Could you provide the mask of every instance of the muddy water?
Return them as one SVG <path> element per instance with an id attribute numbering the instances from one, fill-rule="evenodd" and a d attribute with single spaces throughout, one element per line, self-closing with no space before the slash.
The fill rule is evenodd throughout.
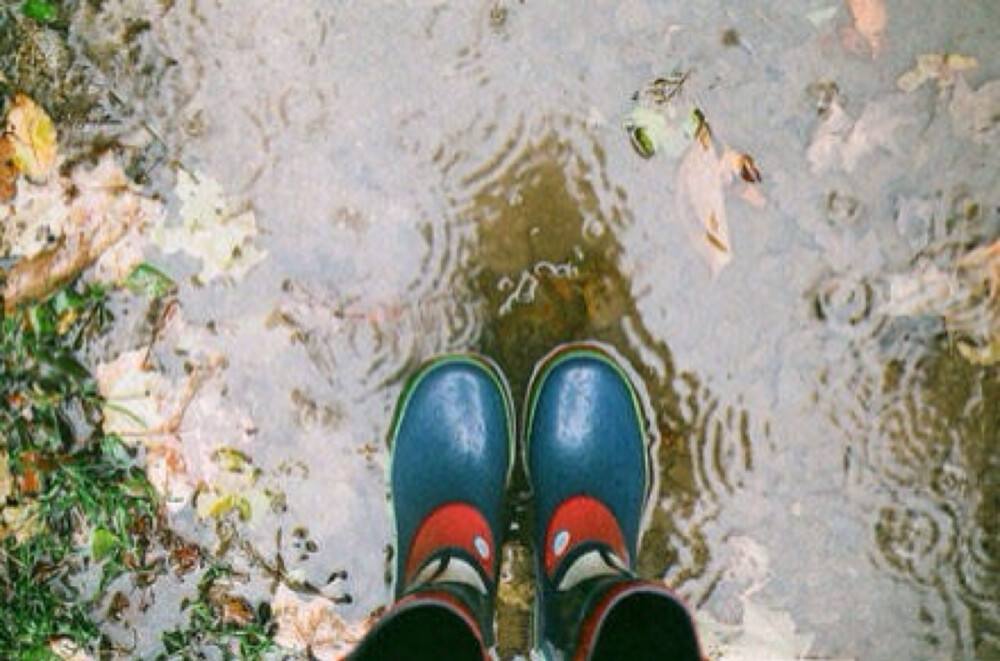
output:
<path id="1" fill-rule="evenodd" d="M 173 163 L 209 173 L 257 214 L 268 258 L 241 283 L 203 288 L 185 283 L 194 266 L 182 259 L 162 260 L 183 284 L 180 301 L 191 324 L 212 326 L 227 355 L 231 403 L 256 420 L 253 461 L 286 497 L 286 511 L 261 513 L 246 534 L 271 553 L 275 531 L 306 526 L 319 551 L 285 559 L 315 583 L 345 568 L 343 617 L 357 621 L 390 599 L 384 570 L 391 533 L 384 488 L 385 433 L 402 381 L 421 361 L 443 351 L 475 349 L 498 359 L 520 399 L 533 363 L 558 342 L 592 338 L 615 345 L 644 384 L 654 416 L 659 478 L 640 564 L 718 622 L 739 624 L 749 601 L 790 614 L 797 635 L 813 635 L 812 659 L 1000 659 L 1000 458 L 1000 385 L 996 369 L 971 366 L 948 344 L 936 319 L 890 319 L 880 311 L 890 274 L 905 273 L 935 245 L 973 245 L 1000 234 L 997 148 L 956 137 L 933 87 L 904 96 L 894 84 L 919 53 L 947 51 L 976 55 L 981 65 L 968 76 L 974 87 L 1000 76 L 1000 9 L 990 3 L 889 2 L 885 48 L 878 58 L 844 48 L 848 11 L 837 2 L 727 3 L 592 2 L 584 9 L 537 2 L 253 2 L 112 2 L 76 24 L 81 38 L 127 108 L 124 124 L 154 131 L 170 160 L 151 174 L 168 193 Z M 674 161 L 638 158 L 620 125 L 633 93 L 647 81 L 676 69 L 692 71 L 687 84 L 720 139 L 754 155 L 764 174 L 765 208 L 728 199 L 734 260 L 714 278 L 677 215 Z M 805 154 L 819 122 L 812 88 L 833 80 L 853 117 L 872 101 L 889 99 L 899 122 L 854 168 L 813 173 Z M 504 604 L 501 653 L 508 657 L 526 652 L 524 551 L 513 534 L 514 584 Z"/>

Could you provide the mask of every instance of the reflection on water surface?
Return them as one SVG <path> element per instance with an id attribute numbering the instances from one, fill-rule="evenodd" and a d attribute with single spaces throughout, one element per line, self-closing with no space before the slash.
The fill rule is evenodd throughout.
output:
<path id="1" fill-rule="evenodd" d="M 210 172 L 256 210 L 270 257 L 240 286 L 182 290 L 181 299 L 193 323 L 219 322 L 230 361 L 226 375 L 234 401 L 252 411 L 259 428 L 254 461 L 286 488 L 288 511 L 259 520 L 256 538 L 306 521 L 319 549 L 298 567 L 312 578 L 346 567 L 353 601 L 341 613 L 356 621 L 388 600 L 384 554 L 390 531 L 384 500 L 384 438 L 392 405 L 404 378 L 421 361 L 441 351 L 477 349 L 498 359 L 521 398 L 533 363 L 559 341 L 597 339 L 617 346 L 645 384 L 656 427 L 659 479 L 640 567 L 666 581 L 717 623 L 739 624 L 750 607 L 789 612 L 798 632 L 814 636 L 814 658 L 1000 658 L 1000 478 L 997 367 L 973 367 L 951 345 L 938 318 L 890 319 L 883 306 L 889 279 L 950 247 L 980 245 L 1000 234 L 997 144 L 959 136 L 948 115 L 947 88 L 900 93 L 894 82 L 922 52 L 951 51 L 976 55 L 981 65 L 968 75 L 975 87 L 1000 76 L 999 13 L 995 6 L 887 1 L 889 25 L 880 57 L 850 52 L 840 40 L 849 16 L 840 4 L 599 2 L 574 10 L 557 4 L 393 2 L 378 7 L 313 0 L 299 3 L 107 3 L 79 29 L 111 82 L 142 121 L 156 128 L 174 158 Z M 677 69 L 690 70 L 691 92 L 726 141 L 753 154 L 764 173 L 765 208 L 728 201 L 734 260 L 713 279 L 676 218 L 671 160 L 638 158 L 619 123 L 634 91 L 652 78 Z M 814 91 L 834 85 L 851 118 L 875 102 L 899 119 L 848 165 L 816 171 L 805 155 L 819 124 Z M 156 17 L 125 54 L 101 51 L 135 14 Z M 504 617 L 521 623 L 527 609 L 523 574 L 515 576 Z M 974 200 L 978 213 L 957 223 L 950 200 Z M 523 623 L 501 651 L 524 654 Z"/>

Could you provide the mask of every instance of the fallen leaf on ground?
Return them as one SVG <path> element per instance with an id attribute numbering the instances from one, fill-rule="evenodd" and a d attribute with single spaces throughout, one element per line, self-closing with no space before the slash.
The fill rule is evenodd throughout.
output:
<path id="1" fill-rule="evenodd" d="M 955 85 L 950 110 L 954 129 L 960 136 L 968 138 L 979 144 L 996 146 L 1000 140 L 1000 80 L 994 80 L 984 84 L 978 90 L 972 91 L 965 79 L 959 78 Z"/>
<path id="2" fill-rule="evenodd" d="M 5 134 L 0 137 L 0 203 L 4 203 L 14 198 L 17 192 L 17 177 L 19 172 L 14 160 L 14 147 L 10 136 Z"/>
<path id="3" fill-rule="evenodd" d="M 41 298 L 100 260 L 106 251 L 127 235 L 137 235 L 145 226 L 155 224 L 163 208 L 142 194 L 136 185 L 128 179 L 112 155 L 106 154 L 94 168 L 75 171 L 70 180 L 54 180 L 44 186 L 23 186 L 13 209 L 3 209 L 4 247 L 11 246 L 13 254 L 23 257 L 9 271 L 4 293 L 4 307 L 10 311 L 21 302 Z M 123 259 L 114 252 L 116 268 L 109 271 L 124 279 L 137 262 Z M 66 201 L 70 187 L 76 192 L 71 202 Z M 131 257 L 141 259 L 141 254 L 133 252 Z"/>
<path id="4" fill-rule="evenodd" d="M 52 654 L 63 661 L 93 661 L 93 657 L 71 639 L 67 637 L 59 637 L 51 640 L 49 644 L 49 648 Z"/>
<path id="5" fill-rule="evenodd" d="M 873 57 L 877 57 L 882 52 L 884 45 L 884 34 L 888 20 L 887 12 L 885 7 L 884 0 L 847 0 L 853 19 L 853 28 L 867 43 Z"/>
<path id="6" fill-rule="evenodd" d="M 937 81 L 940 87 L 944 87 L 954 84 L 960 72 L 970 70 L 978 66 L 978 61 L 975 57 L 944 53 L 924 54 L 918 56 L 916 66 L 899 77 L 896 84 L 903 92 L 911 92 L 917 89 L 930 80 Z"/>
<path id="7" fill-rule="evenodd" d="M 42 530 L 42 526 L 37 500 L 20 498 L 15 487 L 15 480 L 10 470 L 9 463 L 9 458 L 5 450 L 0 449 L 0 542 L 12 536 L 19 543 L 29 539 Z"/>
<path id="8" fill-rule="evenodd" d="M 58 238 L 66 234 L 69 228 L 69 205 L 66 182 L 52 177 L 45 185 L 27 183 L 19 187 L 17 197 L 12 203 L 0 205 L 0 252 L 8 256 L 25 259 L 33 257 L 45 250 L 54 248 Z"/>
<path id="9" fill-rule="evenodd" d="M 180 201 L 180 225 L 159 227 L 153 234 L 152 239 L 166 254 L 181 252 L 201 260 L 201 269 L 197 277 L 204 285 L 222 276 L 240 279 L 267 255 L 252 243 L 258 233 L 255 216 L 252 210 L 239 211 L 227 199 L 220 184 L 203 173 L 190 174 L 180 169 L 175 190 Z"/>
<path id="10" fill-rule="evenodd" d="M 13 161 L 18 170 L 33 181 L 41 182 L 47 179 L 54 169 L 57 152 L 57 135 L 55 127 L 51 119 L 42 108 L 29 97 L 23 94 L 16 94 L 7 116 L 5 133 L 9 136 L 13 149 Z"/>
<path id="11" fill-rule="evenodd" d="M 836 100 L 832 101 L 807 150 L 807 158 L 814 173 L 820 173 L 839 168 L 851 173 L 862 158 L 879 149 L 894 150 L 897 146 L 894 134 L 896 130 L 910 121 L 897 107 L 893 99 L 868 103 L 857 120 L 852 119 Z"/>
<path id="12" fill-rule="evenodd" d="M 195 493 L 195 485 L 189 474 L 178 434 L 178 429 L 186 407 L 194 395 L 195 385 L 191 380 L 182 388 L 148 366 L 148 352 L 142 349 L 123 353 L 111 362 L 98 364 L 96 375 L 99 391 L 104 401 L 104 431 L 121 437 L 126 443 L 143 445 L 146 449 L 146 473 L 152 485 L 165 500 L 168 508 L 175 511 L 184 507 Z"/>
<path id="13" fill-rule="evenodd" d="M 354 624 L 346 622 L 333 611 L 334 603 L 323 596 L 314 596 L 307 600 L 301 598 L 284 584 L 280 584 L 271 603 L 271 610 L 277 629 L 273 641 L 282 648 L 309 653 L 311 657 L 323 661 L 330 661 L 346 657 L 362 638 L 368 629 L 367 623 Z"/>
<path id="14" fill-rule="evenodd" d="M 148 350 L 142 349 L 123 353 L 112 361 L 98 365 L 96 375 L 99 391 L 106 402 L 104 409 L 104 429 L 133 444 L 142 444 L 146 449 L 146 471 L 151 483 L 166 500 L 170 509 L 176 512 L 193 502 L 200 517 L 220 517 L 234 510 L 244 519 L 266 508 L 269 500 L 257 483 L 258 472 L 247 453 L 256 432 L 254 421 L 225 398 L 225 384 L 215 376 L 223 360 L 206 339 L 209 334 L 187 324 L 175 307 L 159 332 L 159 341 L 177 351 L 183 352 L 195 368 L 181 380 L 169 379 L 150 365 Z"/>

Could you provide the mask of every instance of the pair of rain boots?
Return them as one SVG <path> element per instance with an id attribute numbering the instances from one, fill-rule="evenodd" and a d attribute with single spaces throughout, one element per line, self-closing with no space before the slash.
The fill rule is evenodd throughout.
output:
<path id="1" fill-rule="evenodd" d="M 554 352 L 538 366 L 529 388 L 523 457 L 533 497 L 533 538 L 537 577 L 534 654 L 549 659 L 606 659 L 698 661 L 701 657 L 693 622 L 685 606 L 660 584 L 640 580 L 634 570 L 643 510 L 650 474 L 644 417 L 636 390 L 621 366 L 608 352 L 591 345 L 569 345 Z M 429 363 L 409 382 L 397 406 L 391 432 L 391 485 L 397 544 L 394 606 L 383 616 L 350 657 L 357 660 L 488 659 L 494 640 L 493 621 L 504 521 L 506 491 L 514 464 L 515 428 L 510 392 L 503 376 L 493 364 L 478 356 L 450 355 Z"/>

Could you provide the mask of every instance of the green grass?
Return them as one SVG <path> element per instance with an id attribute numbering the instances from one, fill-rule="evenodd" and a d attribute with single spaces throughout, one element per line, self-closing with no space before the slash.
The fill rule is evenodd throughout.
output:
<path id="1" fill-rule="evenodd" d="M 199 560 L 180 570 L 174 550 L 193 547 L 166 528 L 160 501 L 139 465 L 133 450 L 101 429 L 102 402 L 92 375 L 80 358 L 87 344 L 108 329 L 113 320 L 109 312 L 107 293 L 101 287 L 72 285 L 45 301 L 2 316 L 0 331 L 0 460 L 6 455 L 13 484 L 0 502 L 0 511 L 32 511 L 36 520 L 29 530 L 8 530 L 0 517 L 0 648 L 7 659 L 56 659 L 49 646 L 53 640 L 65 638 L 101 657 L 112 648 L 95 618 L 110 581 L 127 574 L 138 584 L 149 585 L 173 566 L 174 571 L 194 571 L 210 554 L 199 547 L 193 555 Z M 186 626 L 163 634 L 164 653 L 160 658 L 200 658 L 199 650 L 213 647 L 228 658 L 256 658 L 272 647 L 270 614 L 217 589 L 229 570 L 220 560 L 210 560 L 199 582 L 197 594 L 184 603 L 189 616 Z M 79 585 L 92 585 L 87 593 Z"/>
<path id="2" fill-rule="evenodd" d="M 215 563 L 208 568 L 199 581 L 197 597 L 184 603 L 189 616 L 187 626 L 163 633 L 164 652 L 157 659 L 203 659 L 200 651 L 208 647 L 214 648 L 226 659 L 260 659 L 264 653 L 273 649 L 273 623 L 267 602 L 255 608 L 243 599 L 228 592 L 226 585 L 233 571 L 226 565 Z"/>

